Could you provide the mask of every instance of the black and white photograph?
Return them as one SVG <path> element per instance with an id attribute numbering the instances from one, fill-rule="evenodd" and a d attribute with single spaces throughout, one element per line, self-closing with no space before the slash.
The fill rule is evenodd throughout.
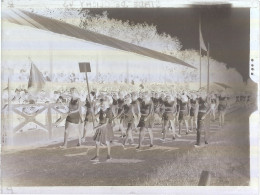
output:
<path id="1" fill-rule="evenodd" d="M 164 5 L 158 1 L 116 1 L 115 6 L 109 6 L 109 1 L 64 1 L 57 6 L 54 2 L 49 4 L 30 1 L 3 0 L 1 14 L 1 43 L 1 179 L 2 193 L 16 193 L 15 187 L 57 187 L 146 186 L 232 186 L 249 187 L 258 183 L 258 168 L 254 164 L 259 158 L 257 132 L 255 128 L 250 128 L 250 118 L 254 112 L 258 113 L 258 85 L 255 79 L 259 77 L 259 44 L 252 45 L 252 21 L 253 13 L 250 7 L 226 1 L 216 3 L 208 1 L 201 3 L 191 1 L 183 6 Z M 259 37 L 259 18 L 256 19 L 255 29 Z M 257 13 L 259 17 L 259 2 L 256 0 Z M 257 127 L 258 123 L 256 115 L 253 125 Z M 251 194 L 259 193 L 258 186 Z M 120 193 L 132 193 L 127 191 Z"/>

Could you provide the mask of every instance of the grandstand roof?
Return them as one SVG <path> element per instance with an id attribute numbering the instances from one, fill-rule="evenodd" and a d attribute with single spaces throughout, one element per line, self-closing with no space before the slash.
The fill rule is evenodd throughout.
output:
<path id="1" fill-rule="evenodd" d="M 111 47 L 117 49 L 138 54 L 144 56 L 163 61 L 185 66 L 196 69 L 195 67 L 175 57 L 168 55 L 149 49 L 142 47 L 123 41 L 104 35 L 98 33 L 83 29 L 73 25 L 57 20 L 46 17 L 33 13 L 13 8 L 8 8 L 6 9 L 2 9 L 2 20 L 21 25 L 23 25 L 43 30 L 65 35 L 68 36 L 103 45 Z"/>

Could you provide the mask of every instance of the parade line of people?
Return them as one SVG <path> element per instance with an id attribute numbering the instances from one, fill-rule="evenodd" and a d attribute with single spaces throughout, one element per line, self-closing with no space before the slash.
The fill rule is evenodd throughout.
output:
<path id="1" fill-rule="evenodd" d="M 66 119 L 65 125 L 64 142 L 61 148 L 67 148 L 68 136 L 70 131 L 77 129 L 78 133 L 78 147 L 86 140 L 87 132 L 94 132 L 93 139 L 96 145 L 96 155 L 90 160 L 99 161 L 99 149 L 101 145 L 105 145 L 108 151 L 107 160 L 111 159 L 111 143 L 113 143 L 114 133 L 117 130 L 121 132 L 122 144 L 123 148 L 127 143 L 134 144 L 133 131 L 139 131 L 139 139 L 137 149 L 141 148 L 145 135 L 145 131 L 148 131 L 150 140 L 150 147 L 153 147 L 153 128 L 156 126 L 162 129 L 162 136 L 161 141 L 164 142 L 167 134 L 171 134 L 173 141 L 184 135 L 195 131 L 197 132 L 196 147 L 201 146 L 201 131 L 205 130 L 205 144 L 208 144 L 208 130 L 209 126 L 205 123 L 206 119 L 216 121 L 216 113 L 218 111 L 219 125 L 222 129 L 225 122 L 225 113 L 229 106 L 229 98 L 224 91 L 219 94 L 212 93 L 208 94 L 202 90 L 190 93 L 182 92 L 177 94 L 160 92 L 135 92 L 127 93 L 123 92 L 103 93 L 99 94 L 93 89 L 84 103 L 86 111 L 84 120 L 80 111 L 80 100 L 76 88 L 70 88 L 71 98 L 68 108 L 68 115 Z M 185 127 L 185 133 L 182 132 L 183 124 Z M 81 133 L 83 127 L 83 138 Z"/>

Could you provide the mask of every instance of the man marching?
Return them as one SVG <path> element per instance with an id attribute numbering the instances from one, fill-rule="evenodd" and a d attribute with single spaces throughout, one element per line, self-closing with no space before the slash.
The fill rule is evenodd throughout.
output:
<path id="1" fill-rule="evenodd" d="M 203 128 L 205 132 L 205 138 L 204 136 L 205 142 L 205 144 L 208 144 L 208 128 L 205 124 L 205 119 L 207 116 L 211 111 L 210 106 L 207 100 L 207 96 L 206 92 L 201 92 L 200 96 L 198 100 L 199 108 L 197 120 L 197 141 L 195 145 L 196 147 L 200 146 L 201 142 L 201 132 Z"/>

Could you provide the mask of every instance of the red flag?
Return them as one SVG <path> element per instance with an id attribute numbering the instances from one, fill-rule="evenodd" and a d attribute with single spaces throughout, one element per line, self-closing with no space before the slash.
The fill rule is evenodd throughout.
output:
<path id="1" fill-rule="evenodd" d="M 31 67 L 29 79 L 28 86 L 28 91 L 32 92 L 36 92 L 36 93 L 43 89 L 43 88 L 45 84 L 45 80 L 42 74 L 33 62 L 31 62 Z"/>
<path id="2" fill-rule="evenodd" d="M 201 22 L 199 22 L 199 34 L 200 44 L 200 48 L 204 50 L 205 51 L 207 51 L 207 49 L 204 42 L 201 30 Z"/>

